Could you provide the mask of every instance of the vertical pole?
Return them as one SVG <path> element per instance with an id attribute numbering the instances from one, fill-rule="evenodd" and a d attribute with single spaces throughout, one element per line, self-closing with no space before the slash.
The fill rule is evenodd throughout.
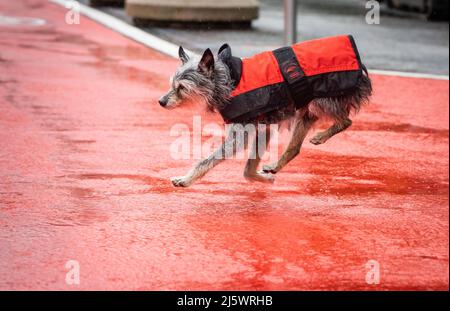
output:
<path id="1" fill-rule="evenodd" d="M 286 46 L 294 45 L 297 41 L 297 4 L 296 0 L 284 0 L 284 11 L 285 19 L 284 17 L 285 29 L 285 42 Z"/>

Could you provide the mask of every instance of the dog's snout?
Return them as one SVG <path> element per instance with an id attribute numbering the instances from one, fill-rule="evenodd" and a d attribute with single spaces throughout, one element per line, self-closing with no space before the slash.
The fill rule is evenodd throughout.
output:
<path id="1" fill-rule="evenodd" d="M 167 106 L 168 102 L 168 101 L 166 97 L 163 97 L 159 99 L 159 104 L 163 107 Z"/>

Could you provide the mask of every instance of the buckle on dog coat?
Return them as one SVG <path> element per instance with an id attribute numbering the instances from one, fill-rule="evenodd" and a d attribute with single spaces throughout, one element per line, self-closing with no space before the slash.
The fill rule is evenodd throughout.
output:
<path id="1" fill-rule="evenodd" d="M 229 57 L 223 60 L 230 70 L 231 76 L 234 82 L 234 87 L 229 104 L 219 111 L 226 123 L 239 123 L 248 121 L 286 106 L 293 101 L 297 109 L 304 107 L 317 98 L 342 96 L 352 91 L 356 88 L 365 68 L 362 64 L 353 36 L 339 36 L 303 42 L 292 46 L 278 49 L 274 51 L 264 52 L 243 60 L 231 56 L 231 48 L 226 44 L 219 50 L 219 54 L 227 48 Z"/>

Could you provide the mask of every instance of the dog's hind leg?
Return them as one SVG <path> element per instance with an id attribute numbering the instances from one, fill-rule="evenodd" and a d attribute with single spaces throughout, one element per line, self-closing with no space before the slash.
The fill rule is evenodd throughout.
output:
<path id="1" fill-rule="evenodd" d="M 244 147 L 245 143 L 240 141 L 238 141 L 238 137 L 242 137 L 240 135 L 236 135 L 236 126 L 233 126 L 227 136 L 223 144 L 207 158 L 199 162 L 187 175 L 180 177 L 175 177 L 171 178 L 173 185 L 177 187 L 188 187 L 196 181 L 204 176 L 213 168 L 228 158 L 233 157 L 239 150 L 239 149 Z M 243 139 L 247 141 L 247 133 L 244 132 Z"/>
<path id="2" fill-rule="evenodd" d="M 244 173 L 244 177 L 249 181 L 268 183 L 273 183 L 275 179 L 273 175 L 264 171 L 260 172 L 257 171 L 259 165 L 262 157 L 266 151 L 270 141 L 270 130 L 267 129 L 263 132 L 258 129 L 256 136 L 252 145 L 248 161 L 247 162 Z"/>
<path id="3" fill-rule="evenodd" d="M 275 174 L 281 170 L 299 154 L 303 143 L 305 139 L 307 134 L 311 128 L 313 124 L 317 121 L 317 117 L 308 115 L 308 113 L 296 121 L 295 128 L 290 142 L 286 150 L 281 157 L 278 162 L 271 165 L 265 165 L 262 170 L 266 173 L 270 173 Z"/>
<path id="4" fill-rule="evenodd" d="M 344 131 L 349 128 L 352 124 L 351 120 L 348 118 L 341 122 L 338 122 L 333 125 L 327 130 L 323 132 L 321 132 L 314 136 L 310 141 L 311 143 L 315 145 L 319 145 L 324 143 L 330 139 L 332 137 Z"/>

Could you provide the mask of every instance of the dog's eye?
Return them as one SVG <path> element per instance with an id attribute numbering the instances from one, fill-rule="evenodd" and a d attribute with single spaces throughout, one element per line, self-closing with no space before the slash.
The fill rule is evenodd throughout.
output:
<path id="1" fill-rule="evenodd" d="M 177 89 L 177 94 L 180 95 L 183 90 L 184 92 L 185 87 L 183 85 L 179 85 Z"/>

